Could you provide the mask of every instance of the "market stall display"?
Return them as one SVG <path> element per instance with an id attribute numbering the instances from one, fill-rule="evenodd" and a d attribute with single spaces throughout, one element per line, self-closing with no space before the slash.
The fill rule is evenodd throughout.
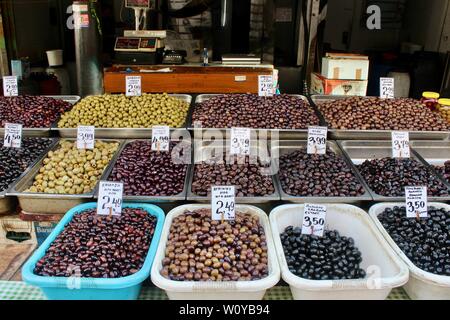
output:
<path id="1" fill-rule="evenodd" d="M 121 217 L 96 216 L 96 203 L 90 203 L 81 205 L 70 210 L 44 243 L 25 264 L 22 270 L 24 282 L 40 287 L 48 298 L 56 300 L 65 299 L 109 300 L 114 299 L 121 299 L 134 300 L 138 297 L 142 283 L 149 275 L 164 222 L 164 212 L 156 206 L 145 204 L 123 204 Z M 75 287 L 70 287 L 71 282 Z"/>
<path id="2" fill-rule="evenodd" d="M 432 166 L 445 182 L 450 183 L 450 142 L 446 141 L 414 141 L 410 143 L 414 150 L 418 155 L 418 156 Z"/>

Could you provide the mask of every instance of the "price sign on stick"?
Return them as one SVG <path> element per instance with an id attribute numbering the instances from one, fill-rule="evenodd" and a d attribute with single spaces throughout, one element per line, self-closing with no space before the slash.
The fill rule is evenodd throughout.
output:
<path id="1" fill-rule="evenodd" d="M 380 78 L 380 97 L 383 98 L 393 99 L 395 97 L 394 90 L 395 81 L 394 78 Z"/>
<path id="2" fill-rule="evenodd" d="M 313 235 L 323 237 L 325 229 L 326 216 L 327 212 L 327 207 L 323 205 L 305 204 L 304 209 L 303 221 L 302 226 L 302 234 L 307 235 Z"/>
<path id="3" fill-rule="evenodd" d="M 428 218 L 428 206 L 427 191 L 427 187 L 405 187 L 406 203 L 406 212 L 408 218 L 414 218 L 418 219 L 423 218 Z"/>
<path id="4" fill-rule="evenodd" d="M 327 140 L 327 134 L 328 130 L 327 127 L 309 127 L 308 132 L 308 138 L 307 153 L 310 154 L 318 154 L 322 155 L 326 154 Z"/>
<path id="5" fill-rule="evenodd" d="M 99 187 L 99 194 L 97 208 L 97 214 L 102 215 L 121 216 L 123 200 L 123 183 L 101 181 Z"/>
<path id="6" fill-rule="evenodd" d="M 169 151 L 170 149 L 170 128 L 167 126 L 156 126 L 152 128 L 152 150 L 160 152 L 161 151 Z"/>
<path id="7" fill-rule="evenodd" d="M 251 134 L 250 129 L 246 128 L 232 128 L 231 133 L 230 150 L 230 154 L 233 155 L 250 155 L 250 144 Z"/>
<path id="8" fill-rule="evenodd" d="M 141 76 L 126 76 L 126 96 L 130 97 L 135 96 L 141 96 L 142 94 Z"/>
<path id="9" fill-rule="evenodd" d="M 409 133 L 407 132 L 392 132 L 392 154 L 393 158 L 410 158 L 410 148 Z"/>
<path id="10" fill-rule="evenodd" d="M 9 148 L 21 148 L 22 138 L 22 125 L 20 124 L 13 124 L 7 123 L 5 124 L 5 128 L 4 141 L 3 146 Z"/>
<path id="11" fill-rule="evenodd" d="M 213 186 L 212 189 L 211 198 L 212 204 L 212 220 L 218 221 L 222 221 L 222 222 L 226 220 L 230 221 L 235 220 L 235 186 Z"/>
<path id="12" fill-rule="evenodd" d="M 3 89 L 4 95 L 5 97 L 9 97 L 18 96 L 18 80 L 17 76 L 6 76 L 4 77 L 3 78 Z"/>
<path id="13" fill-rule="evenodd" d="M 258 95 L 264 97 L 272 97 L 274 94 L 274 89 L 273 76 L 271 75 L 259 75 L 258 78 Z"/>
<path id="14" fill-rule="evenodd" d="M 77 131 L 77 148 L 81 150 L 93 150 L 95 146 L 95 127 L 93 126 L 78 126 Z"/>

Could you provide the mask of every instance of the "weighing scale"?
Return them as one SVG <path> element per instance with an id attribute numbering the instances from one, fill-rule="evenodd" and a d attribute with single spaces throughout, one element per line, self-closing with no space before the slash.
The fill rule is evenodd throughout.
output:
<path id="1" fill-rule="evenodd" d="M 155 0 L 125 0 L 125 6 L 135 10 L 135 30 L 126 30 L 123 37 L 117 37 L 115 45 L 115 62 L 122 64 L 160 64 L 162 60 L 162 56 L 165 45 L 164 44 L 164 40 L 166 37 L 166 31 L 154 30 L 145 30 L 147 23 L 147 16 L 149 11 L 155 8 Z M 143 28 L 141 31 L 141 22 L 143 21 Z"/>

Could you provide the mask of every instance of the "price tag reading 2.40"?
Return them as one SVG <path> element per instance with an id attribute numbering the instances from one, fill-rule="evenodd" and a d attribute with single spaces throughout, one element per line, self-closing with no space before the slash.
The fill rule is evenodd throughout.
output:
<path id="1" fill-rule="evenodd" d="M 211 194 L 212 208 L 212 220 L 217 221 L 222 221 L 226 220 L 231 221 L 235 220 L 235 186 L 213 186 Z"/>
<path id="2" fill-rule="evenodd" d="M 326 154 L 327 140 L 327 135 L 328 131 L 327 127 L 309 127 L 308 132 L 308 138 L 307 153 L 310 154 L 317 154 L 322 155 Z"/>
<path id="3" fill-rule="evenodd" d="M 97 208 L 97 215 L 104 215 L 121 216 L 123 200 L 123 183 L 109 182 L 105 181 L 101 181 L 99 187 L 99 192 Z"/>
<path id="4" fill-rule="evenodd" d="M 167 126 L 156 126 L 152 128 L 152 150 L 160 152 L 161 151 L 169 151 L 170 149 L 170 128 Z"/>
<path id="5" fill-rule="evenodd" d="M 427 187 L 405 187 L 406 203 L 406 210 L 408 218 L 428 218 L 428 206 L 427 191 Z"/>
<path id="6" fill-rule="evenodd" d="M 327 207 L 323 205 L 305 204 L 304 209 L 303 221 L 302 226 L 302 234 L 307 235 L 312 235 L 320 237 L 324 237 L 323 236 L 325 229 L 326 216 L 327 212 Z"/>
<path id="7" fill-rule="evenodd" d="M 392 154 L 393 158 L 410 158 L 410 148 L 409 133 L 407 132 L 392 132 Z"/>
<path id="8" fill-rule="evenodd" d="M 18 80 L 17 76 L 6 76 L 4 77 L 3 78 L 3 89 L 4 95 L 5 97 L 9 97 L 18 96 Z"/>
<path id="9" fill-rule="evenodd" d="M 22 125 L 20 124 L 13 124 L 7 123 L 5 124 L 5 128 L 4 141 L 3 146 L 7 148 L 21 148 L 22 138 Z"/>
<path id="10" fill-rule="evenodd" d="M 141 77 L 139 76 L 126 76 L 126 96 L 130 97 L 135 96 L 141 96 L 142 94 L 142 90 Z"/>
<path id="11" fill-rule="evenodd" d="M 230 154 L 233 155 L 250 155 L 250 142 L 251 136 L 250 129 L 246 128 L 232 128 L 231 133 L 231 139 Z"/>
<path id="12" fill-rule="evenodd" d="M 78 126 L 77 131 L 77 148 L 81 150 L 93 150 L 95 146 L 95 127 L 93 126 Z"/>

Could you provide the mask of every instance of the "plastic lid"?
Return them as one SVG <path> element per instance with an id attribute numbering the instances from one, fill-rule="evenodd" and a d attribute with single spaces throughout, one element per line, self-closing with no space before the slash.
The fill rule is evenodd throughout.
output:
<path id="1" fill-rule="evenodd" d="M 450 106 L 450 99 L 446 98 L 442 98 L 444 99 L 439 99 L 439 101 L 438 101 L 440 105 L 446 106 Z"/>
<path id="2" fill-rule="evenodd" d="M 440 95 L 439 93 L 433 92 L 423 92 L 422 96 L 428 99 L 439 99 Z"/>

